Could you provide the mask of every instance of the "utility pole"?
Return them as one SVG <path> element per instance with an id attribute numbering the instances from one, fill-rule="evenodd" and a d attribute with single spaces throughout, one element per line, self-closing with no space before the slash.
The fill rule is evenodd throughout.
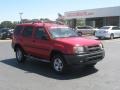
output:
<path id="1" fill-rule="evenodd" d="M 21 12 L 19 13 L 20 17 L 20 23 L 22 23 L 22 17 L 23 13 Z"/>

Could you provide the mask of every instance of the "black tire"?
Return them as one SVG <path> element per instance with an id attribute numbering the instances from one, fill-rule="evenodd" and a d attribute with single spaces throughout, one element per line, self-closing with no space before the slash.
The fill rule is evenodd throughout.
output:
<path id="1" fill-rule="evenodd" d="M 114 39 L 114 34 L 111 34 L 110 37 L 110 39 Z"/>
<path id="2" fill-rule="evenodd" d="M 18 47 L 17 47 L 15 52 L 16 54 L 16 58 L 18 63 L 23 63 L 25 61 L 26 57 L 25 58 L 24 53 L 22 49 Z"/>
<path id="3" fill-rule="evenodd" d="M 57 55 L 54 54 L 51 59 L 51 65 L 54 71 L 59 74 L 65 73 L 66 69 L 67 69 L 67 65 L 65 61 L 63 56 L 60 54 L 55 54 Z"/>
<path id="4" fill-rule="evenodd" d="M 100 40 L 103 38 L 99 37 L 97 38 Z"/>
<path id="5" fill-rule="evenodd" d="M 96 32 L 96 31 L 94 31 L 93 34 L 94 37 Z"/>
<path id="6" fill-rule="evenodd" d="M 82 32 L 78 32 L 78 35 L 81 36 L 82 36 Z"/>
<path id="7" fill-rule="evenodd" d="M 85 66 L 87 67 L 90 68 L 88 67 L 93 67 L 98 63 L 91 63 L 93 64 L 89 64 Z"/>

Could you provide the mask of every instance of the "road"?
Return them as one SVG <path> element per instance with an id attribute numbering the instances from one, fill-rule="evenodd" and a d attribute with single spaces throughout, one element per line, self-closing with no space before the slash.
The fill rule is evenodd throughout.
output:
<path id="1" fill-rule="evenodd" d="M 20 64 L 16 63 L 15 56 L 13 51 L 11 48 L 11 41 L 0 41 L 0 90 L 120 90 L 120 39 L 116 39 L 114 40 L 102 40 L 103 43 L 105 48 L 106 54 L 105 58 L 95 66 L 95 68 L 84 69 L 76 68 L 73 69 L 66 74 L 60 75 L 55 74 L 51 69 L 49 65 L 50 64 L 42 63 L 37 61 L 31 60 L 27 60 L 26 63 L 22 64 Z"/>

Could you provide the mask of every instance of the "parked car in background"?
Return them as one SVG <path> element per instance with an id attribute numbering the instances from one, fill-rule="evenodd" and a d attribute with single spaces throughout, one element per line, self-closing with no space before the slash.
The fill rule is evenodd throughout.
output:
<path id="1" fill-rule="evenodd" d="M 77 26 L 76 29 L 77 32 L 80 36 L 88 34 L 92 35 L 96 34 L 94 33 L 99 29 L 89 26 Z"/>
<path id="2" fill-rule="evenodd" d="M 120 37 L 120 28 L 117 26 L 105 26 L 101 27 L 97 32 L 96 30 L 95 36 L 100 39 L 103 38 L 107 38 L 114 39 L 116 37 Z"/>
<path id="3" fill-rule="evenodd" d="M 15 29 L 9 29 L 8 31 L 12 34 L 13 34 L 14 30 Z"/>
<path id="4" fill-rule="evenodd" d="M 1 28 L 0 31 L 0 39 L 12 38 L 12 34 L 9 30 L 8 28 Z"/>

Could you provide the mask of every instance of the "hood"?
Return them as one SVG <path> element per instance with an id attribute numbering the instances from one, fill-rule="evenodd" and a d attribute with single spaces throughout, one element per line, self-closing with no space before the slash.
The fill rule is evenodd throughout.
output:
<path id="1" fill-rule="evenodd" d="M 68 44 L 75 46 L 75 45 L 86 46 L 96 45 L 100 43 L 100 41 L 89 39 L 87 39 L 79 37 L 74 37 L 70 38 L 60 38 L 55 40 L 57 41 Z"/>

